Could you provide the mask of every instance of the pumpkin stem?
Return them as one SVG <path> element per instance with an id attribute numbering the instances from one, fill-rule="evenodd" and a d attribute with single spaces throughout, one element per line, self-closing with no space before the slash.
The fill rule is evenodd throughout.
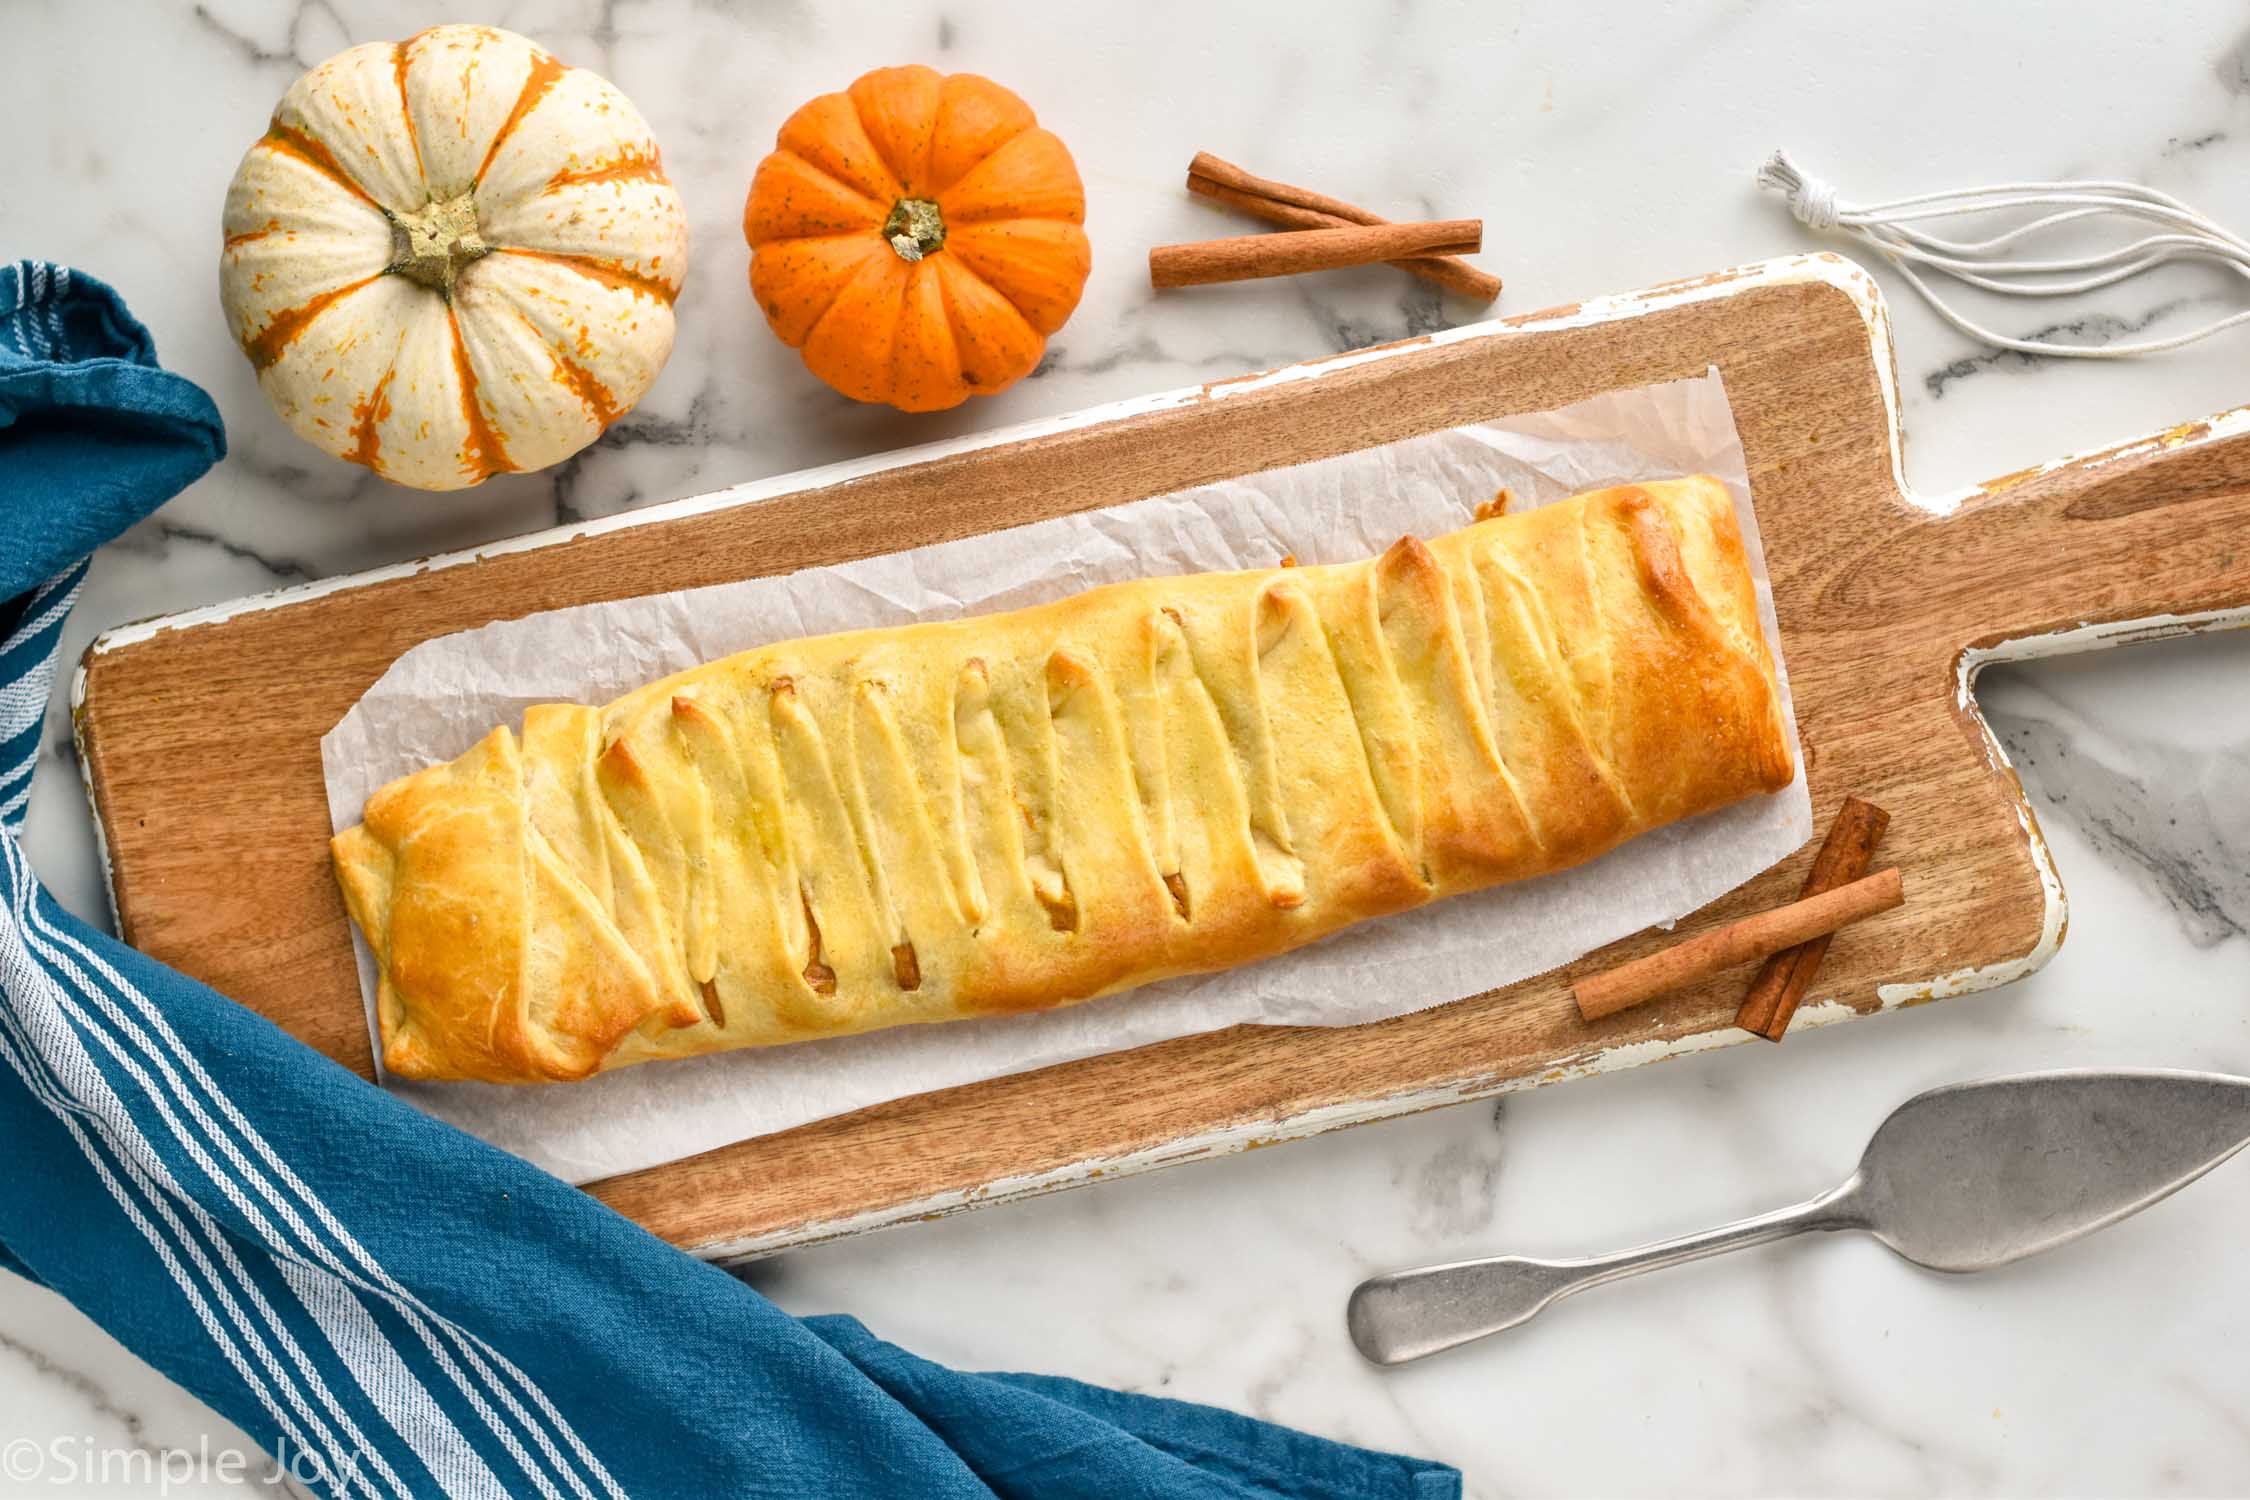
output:
<path id="1" fill-rule="evenodd" d="M 419 211 L 389 214 L 393 237 L 393 259 L 385 272 L 404 276 L 449 297 L 461 270 L 492 249 L 482 240 L 471 194 L 464 193 L 454 198 L 429 204 Z"/>
<path id="2" fill-rule="evenodd" d="M 919 198 L 902 198 L 896 204 L 882 227 L 882 234 L 899 256 L 910 264 L 943 247 L 946 236 L 944 221 L 937 202 Z"/>

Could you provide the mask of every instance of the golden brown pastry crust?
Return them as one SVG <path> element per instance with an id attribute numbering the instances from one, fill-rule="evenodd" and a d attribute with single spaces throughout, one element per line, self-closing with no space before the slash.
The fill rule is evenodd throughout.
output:
<path id="1" fill-rule="evenodd" d="M 569 1081 L 631 1062 L 1064 1004 L 1176 974 L 1218 969 L 1293 949 L 1355 921 L 1580 863 L 1643 831 L 1791 781 L 1790 742 L 1731 501 L 1716 480 L 1698 478 L 1600 491 L 1346 564 L 1139 580 L 1004 614 L 783 642 L 679 673 L 599 709 L 542 705 L 456 759 L 387 784 L 332 846 L 348 908 L 378 957 L 385 1066 L 402 1077 Z"/>

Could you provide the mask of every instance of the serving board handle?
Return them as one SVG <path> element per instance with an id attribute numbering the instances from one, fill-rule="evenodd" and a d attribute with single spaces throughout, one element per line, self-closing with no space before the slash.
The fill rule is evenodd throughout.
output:
<path id="1" fill-rule="evenodd" d="M 2007 656 L 2006 645 L 2044 636 L 2054 652 L 2083 650 L 2151 636 L 2250 624 L 2250 406 L 2224 415 L 1988 482 L 1958 508 L 1912 530 L 1913 611 L 1943 614 L 1953 655 L 1972 648 Z"/>

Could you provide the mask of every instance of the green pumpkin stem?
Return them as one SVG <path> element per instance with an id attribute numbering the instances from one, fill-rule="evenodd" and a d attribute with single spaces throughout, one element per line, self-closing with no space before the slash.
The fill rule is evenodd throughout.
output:
<path id="1" fill-rule="evenodd" d="M 899 256 L 911 264 L 943 247 L 946 236 L 946 228 L 938 204 L 928 199 L 902 198 L 896 204 L 882 226 L 882 234 Z"/>

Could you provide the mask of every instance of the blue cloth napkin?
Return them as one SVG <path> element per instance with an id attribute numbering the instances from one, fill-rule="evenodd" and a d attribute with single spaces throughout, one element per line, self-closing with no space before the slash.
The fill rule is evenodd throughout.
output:
<path id="1" fill-rule="evenodd" d="M 224 455 L 222 422 L 200 388 L 157 367 L 151 340 L 109 288 L 87 276 L 29 261 L 0 268 L 0 599 L 0 1026 L 0 1264 L 56 1289 L 142 1357 L 246 1429 L 312 1491 L 333 1496 L 1000 1497 L 1047 1500 L 1448 1500 L 1461 1492 L 1452 1468 L 1345 1446 L 1210 1408 L 1033 1375 L 956 1373 L 880 1341 L 850 1317 L 792 1318 L 728 1274 L 671 1248 L 562 1182 L 400 1103 L 240 1007 L 72 918 L 37 884 L 18 841 L 63 621 L 93 549 L 154 509 Z"/>

